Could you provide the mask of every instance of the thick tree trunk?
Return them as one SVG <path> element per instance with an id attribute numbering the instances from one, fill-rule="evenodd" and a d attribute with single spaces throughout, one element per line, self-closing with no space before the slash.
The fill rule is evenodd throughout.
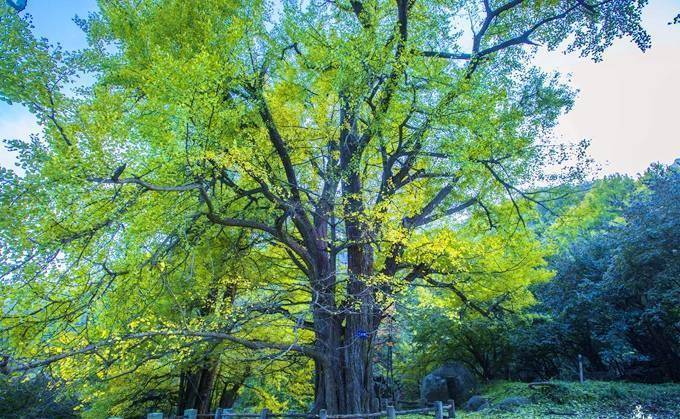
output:
<path id="1" fill-rule="evenodd" d="M 373 376 L 373 357 L 372 342 L 379 325 L 380 313 L 375 303 L 374 290 L 365 284 L 365 279 L 373 273 L 373 251 L 371 246 L 366 244 L 349 245 L 348 252 L 348 267 L 349 277 L 344 300 L 340 308 L 336 303 L 336 272 L 332 257 L 322 257 L 317 263 L 316 270 L 318 277 L 313 280 L 314 292 L 312 306 L 316 347 L 318 353 L 323 354 L 323 358 L 315 360 L 315 411 L 324 408 L 330 413 L 364 413 L 378 410 L 378 403 L 375 394 Z M 353 226 L 352 234 L 358 234 L 362 229 L 358 226 Z"/>
<path id="2" fill-rule="evenodd" d="M 326 274 L 320 268 L 322 287 L 317 287 L 316 300 L 322 303 L 314 309 L 315 316 L 314 320 L 318 351 L 325 357 L 316 363 L 316 407 L 324 407 L 331 413 L 364 413 L 378 410 L 378 402 L 375 396 L 373 373 L 373 340 L 379 325 L 380 311 L 375 301 L 374 289 L 366 284 L 366 280 L 373 275 L 374 257 L 368 228 L 359 218 L 364 209 L 361 193 L 361 181 L 356 161 L 362 154 L 362 140 L 356 135 L 356 121 L 352 118 L 346 121 L 346 109 L 341 114 L 342 123 L 348 122 L 351 129 L 342 131 L 340 143 L 340 164 L 342 175 L 342 194 L 345 199 L 345 234 L 348 241 L 347 256 L 347 270 L 348 278 L 344 300 L 341 307 L 335 308 L 335 281 L 337 277 L 335 270 L 334 256 L 330 256 Z M 331 282 L 325 282 L 325 278 L 332 278 Z"/>
<path id="3" fill-rule="evenodd" d="M 374 411 L 378 409 L 374 388 L 373 373 L 373 341 L 379 325 L 379 315 L 372 287 L 366 286 L 365 279 L 373 274 L 373 250 L 370 245 L 360 244 L 350 246 L 348 250 L 348 266 L 349 274 L 348 295 L 350 306 L 345 320 L 344 337 L 344 359 L 346 367 L 345 385 L 347 393 L 347 408 L 349 412 L 354 413 Z M 357 242 L 361 242 L 364 238 L 358 226 L 356 226 Z"/>
<path id="4" fill-rule="evenodd" d="M 223 408 L 231 408 L 234 404 L 238 395 L 239 391 L 244 382 L 240 382 L 238 383 L 229 383 L 225 384 L 221 393 L 218 404 L 218 407 Z"/>
<path id="5" fill-rule="evenodd" d="M 314 292 L 312 304 L 312 309 L 314 320 L 315 344 L 317 352 L 323 355 L 323 359 L 315 359 L 315 410 L 326 409 L 331 413 L 345 412 L 345 400 L 342 390 L 342 369 L 340 353 L 342 341 L 342 326 L 336 309 L 335 294 L 335 278 L 334 265 L 326 255 L 319 253 L 323 255 L 317 263 L 317 269 L 318 277 L 313 280 Z"/>
<path id="6" fill-rule="evenodd" d="M 180 385 L 178 411 L 182 412 L 186 409 L 197 409 L 201 415 L 210 412 L 212 394 L 217 371 L 217 365 L 213 366 L 205 366 L 194 372 L 189 372 L 183 373 L 180 381 Z"/>
<path id="7" fill-rule="evenodd" d="M 373 375 L 372 344 L 370 337 L 366 339 L 360 337 L 367 324 L 363 315 L 357 314 L 354 320 L 346 319 L 347 323 L 344 327 L 337 324 L 322 333 L 324 340 L 317 338 L 317 348 L 334 348 L 324 352 L 325 359 L 315 362 L 315 411 L 324 408 L 330 413 L 358 413 L 378 411 L 378 402 L 375 395 Z"/>

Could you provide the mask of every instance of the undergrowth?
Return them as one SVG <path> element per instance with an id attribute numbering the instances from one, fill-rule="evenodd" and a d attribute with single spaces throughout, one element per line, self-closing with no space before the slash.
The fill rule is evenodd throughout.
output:
<path id="1" fill-rule="evenodd" d="M 680 418 L 680 384 L 643 384 L 637 383 L 586 381 L 583 385 L 577 382 L 553 381 L 552 385 L 533 389 L 529 388 L 526 383 L 500 381 L 489 384 L 481 390 L 480 394 L 489 400 L 491 406 L 479 412 L 466 412 L 459 408 L 456 417 L 466 419 L 498 418 L 509 419 L 548 418 L 580 418 L 615 419 L 624 418 L 647 419 L 663 419 Z M 526 397 L 530 403 L 504 411 L 497 404 L 508 397 Z M 415 419 L 419 416 L 406 416 L 407 419 Z"/>

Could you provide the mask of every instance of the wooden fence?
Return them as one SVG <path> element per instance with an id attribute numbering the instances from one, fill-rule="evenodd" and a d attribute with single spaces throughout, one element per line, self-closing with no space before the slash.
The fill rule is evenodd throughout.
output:
<path id="1" fill-rule="evenodd" d="M 440 401 L 435 402 L 432 406 L 403 410 L 396 410 L 394 406 L 389 405 L 382 411 L 370 413 L 348 414 L 328 414 L 324 408 L 317 414 L 290 413 L 280 414 L 273 414 L 266 408 L 258 413 L 251 413 L 233 412 L 232 409 L 219 409 L 215 412 L 210 414 L 198 414 L 196 409 L 189 409 L 185 410 L 183 415 L 179 416 L 164 416 L 164 414 L 159 412 L 149 413 L 146 419 L 196 419 L 200 418 L 221 419 L 241 418 L 268 419 L 280 418 L 285 419 L 347 419 L 378 418 L 385 417 L 389 419 L 396 419 L 397 416 L 413 414 L 427 414 L 434 413 L 434 419 L 454 418 L 456 416 L 455 409 L 455 401 L 449 400 L 446 404 Z M 120 418 L 109 418 L 112 419 L 122 419 Z"/>

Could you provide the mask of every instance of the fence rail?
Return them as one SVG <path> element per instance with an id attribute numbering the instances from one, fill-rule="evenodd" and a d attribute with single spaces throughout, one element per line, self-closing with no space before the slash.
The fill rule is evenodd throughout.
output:
<path id="1" fill-rule="evenodd" d="M 267 419 L 280 418 L 329 419 L 350 419 L 373 418 L 385 417 L 389 419 L 396 419 L 396 416 L 411 414 L 426 413 L 434 412 L 435 419 L 455 418 L 455 401 L 449 400 L 446 404 L 441 401 L 434 402 L 433 406 L 403 410 L 396 410 L 394 406 L 388 405 L 385 410 L 369 413 L 347 414 L 328 414 L 325 409 L 320 410 L 318 414 L 291 413 L 279 414 L 275 414 L 265 408 L 260 413 L 235 412 L 231 409 L 217 409 L 216 412 L 208 414 L 198 414 L 197 409 L 188 409 L 180 416 L 165 416 L 160 412 L 155 412 L 147 414 L 147 419 L 196 419 L 203 418 L 220 419 L 243 418 L 252 418 Z M 123 419 L 113 417 L 109 419 Z"/>

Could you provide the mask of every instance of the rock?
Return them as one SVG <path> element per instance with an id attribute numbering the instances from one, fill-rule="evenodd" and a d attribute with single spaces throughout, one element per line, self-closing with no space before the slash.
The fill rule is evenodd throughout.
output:
<path id="1" fill-rule="evenodd" d="M 449 394 L 446 380 L 440 376 L 429 374 L 423 379 L 421 386 L 421 398 L 426 402 L 449 400 Z"/>
<path id="2" fill-rule="evenodd" d="M 440 401 L 446 402 L 447 400 L 452 399 L 459 405 L 466 401 L 476 392 L 477 384 L 475 377 L 465 366 L 459 363 L 449 363 L 433 371 L 429 374 L 425 376 L 421 384 L 421 398 L 429 402 Z"/>
<path id="3" fill-rule="evenodd" d="M 512 410 L 520 406 L 531 404 L 530 398 L 525 397 L 510 397 L 501 401 L 494 406 L 501 410 Z"/>
<path id="4" fill-rule="evenodd" d="M 475 395 L 470 398 L 463 406 L 463 410 L 474 412 L 482 410 L 490 406 L 488 400 L 481 396 Z"/>

